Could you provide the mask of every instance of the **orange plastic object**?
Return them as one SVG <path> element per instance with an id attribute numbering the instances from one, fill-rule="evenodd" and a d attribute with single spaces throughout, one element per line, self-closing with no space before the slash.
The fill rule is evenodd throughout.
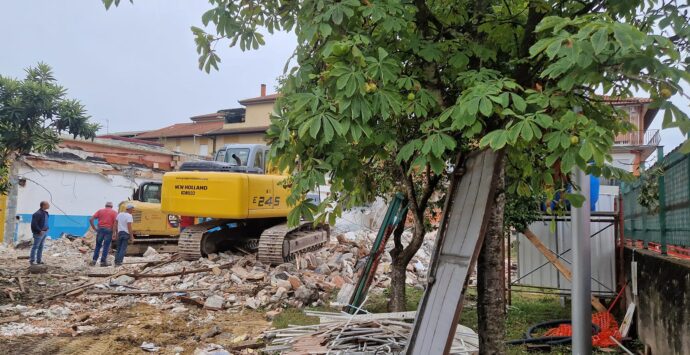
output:
<path id="1" fill-rule="evenodd" d="M 592 323 L 600 327 L 600 332 L 592 336 L 592 346 L 603 348 L 606 347 L 615 347 L 616 345 L 610 337 L 612 337 L 619 341 L 622 339 L 617 322 L 611 314 L 607 312 L 599 312 L 592 315 Z M 562 324 L 557 327 L 549 329 L 543 336 L 572 336 L 572 328 L 570 324 Z"/>

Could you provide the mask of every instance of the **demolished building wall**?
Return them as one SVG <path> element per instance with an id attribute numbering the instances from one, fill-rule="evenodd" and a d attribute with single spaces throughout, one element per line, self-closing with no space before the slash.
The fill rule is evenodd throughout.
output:
<path id="1" fill-rule="evenodd" d="M 116 204 L 131 198 L 133 190 L 143 181 L 161 181 L 162 174 L 141 168 L 121 170 L 107 164 L 99 164 L 87 162 L 50 160 L 46 158 L 33 156 L 18 162 L 16 198 L 16 212 L 6 218 L 15 220 L 14 228 L 7 231 L 5 241 L 17 243 L 31 238 L 30 224 L 32 215 L 38 207 L 41 200 L 51 202 L 48 237 L 55 239 L 64 233 L 81 236 L 89 229 L 88 220 L 95 211 L 104 206 L 105 202 L 110 201 Z"/>

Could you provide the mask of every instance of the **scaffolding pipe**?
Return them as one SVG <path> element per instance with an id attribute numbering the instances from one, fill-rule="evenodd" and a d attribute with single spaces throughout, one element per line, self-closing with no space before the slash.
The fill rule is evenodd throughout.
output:
<path id="1" fill-rule="evenodd" d="M 591 341 L 592 333 L 591 286 L 591 265 L 590 234 L 590 177 L 582 170 L 577 167 L 574 173 L 576 185 L 580 187 L 580 193 L 586 198 L 581 208 L 571 208 L 572 223 L 573 253 L 572 305 L 572 349 L 574 355 L 584 355 L 592 353 L 592 345 Z"/>

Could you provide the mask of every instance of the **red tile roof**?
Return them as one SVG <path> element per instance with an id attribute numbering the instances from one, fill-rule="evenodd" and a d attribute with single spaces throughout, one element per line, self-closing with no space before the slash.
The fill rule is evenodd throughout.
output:
<path id="1" fill-rule="evenodd" d="M 124 137 L 116 135 L 100 135 L 96 137 L 98 138 L 115 140 L 133 143 L 150 145 L 163 147 L 164 145 L 161 143 L 154 142 L 135 138 Z"/>
<path id="2" fill-rule="evenodd" d="M 212 121 L 210 122 L 184 123 L 176 124 L 156 130 L 146 132 L 136 136 L 135 139 L 147 139 L 169 137 L 187 137 L 195 135 L 202 135 L 222 128 L 224 123 L 221 121 Z"/>
<path id="3" fill-rule="evenodd" d="M 274 93 L 276 94 L 273 94 L 262 96 L 251 98 L 245 99 L 238 101 L 241 104 L 246 106 L 246 105 L 250 104 L 267 103 L 274 102 L 277 98 L 281 96 L 279 93 Z"/>

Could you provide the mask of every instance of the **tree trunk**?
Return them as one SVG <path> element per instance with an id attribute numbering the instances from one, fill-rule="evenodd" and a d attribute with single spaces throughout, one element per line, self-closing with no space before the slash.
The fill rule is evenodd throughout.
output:
<path id="1" fill-rule="evenodd" d="M 406 271 L 407 263 L 405 263 L 401 260 L 397 260 L 392 263 L 391 276 L 391 283 L 389 309 L 390 312 L 401 312 L 406 311 L 406 291 L 405 293 Z"/>
<path id="2" fill-rule="evenodd" d="M 504 184 L 504 168 L 502 168 L 497 179 L 496 193 L 489 223 L 477 264 L 477 282 L 478 298 L 477 302 L 479 342 L 480 354 L 505 354 L 504 338 L 505 334 L 505 295 L 504 291 L 505 271 L 505 265 L 502 256 L 502 244 L 504 240 L 503 225 L 505 201 Z"/>
<path id="3" fill-rule="evenodd" d="M 401 237 L 404 230 L 404 221 L 402 221 L 396 228 L 393 234 L 395 247 L 390 252 L 392 258 L 391 273 L 390 300 L 388 308 L 389 312 L 400 312 L 405 311 L 406 299 L 405 285 L 406 279 L 406 268 L 407 264 L 402 260 L 403 248 L 401 241 Z"/>

